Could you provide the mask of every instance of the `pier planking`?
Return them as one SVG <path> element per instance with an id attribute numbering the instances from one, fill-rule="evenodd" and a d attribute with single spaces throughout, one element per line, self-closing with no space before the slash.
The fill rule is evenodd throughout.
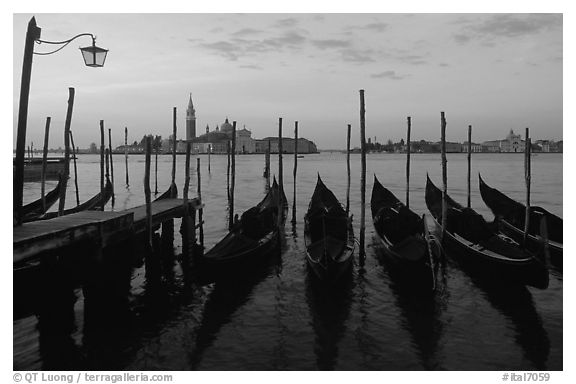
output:
<path id="1" fill-rule="evenodd" d="M 25 262 L 37 257 L 43 252 L 55 250 L 87 240 L 98 241 L 102 248 L 124 240 L 132 234 L 144 231 L 146 227 L 146 205 L 118 212 L 100 211 L 84 211 L 51 219 L 27 223 L 13 228 L 13 263 Z M 152 202 L 152 224 L 154 228 L 163 222 L 175 218 L 182 217 L 184 213 L 183 203 L 182 199 L 171 198 Z M 198 198 L 189 200 L 189 207 L 192 211 L 204 206 Z"/>

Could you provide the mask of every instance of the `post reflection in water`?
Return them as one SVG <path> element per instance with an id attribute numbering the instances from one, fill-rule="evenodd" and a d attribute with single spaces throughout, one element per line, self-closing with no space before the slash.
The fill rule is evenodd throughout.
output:
<path id="1" fill-rule="evenodd" d="M 351 268 L 345 272 L 336 284 L 326 284 L 319 280 L 308 265 L 306 271 L 306 299 L 309 308 L 314 334 L 314 350 L 316 357 L 317 368 L 321 370 L 333 370 L 337 368 L 339 348 L 338 343 L 346 332 L 346 322 L 349 316 L 352 303 L 354 281 Z"/>
<path id="2" fill-rule="evenodd" d="M 443 370 L 441 360 L 438 356 L 438 351 L 444 328 L 441 316 L 444 305 L 448 298 L 448 294 L 445 288 L 445 281 L 444 266 L 436 267 L 436 289 L 432 290 L 427 281 L 420 284 L 414 278 L 424 280 L 430 279 L 429 273 L 410 276 L 410 271 L 388 262 L 384 255 L 378 254 L 378 260 L 391 282 L 390 287 L 401 315 L 400 324 L 410 334 L 413 347 L 423 368 L 427 370 Z"/>

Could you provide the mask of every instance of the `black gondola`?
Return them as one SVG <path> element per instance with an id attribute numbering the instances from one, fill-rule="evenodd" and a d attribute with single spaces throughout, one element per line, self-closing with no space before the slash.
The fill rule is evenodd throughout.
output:
<path id="1" fill-rule="evenodd" d="M 62 178 L 60 178 L 58 183 L 54 189 L 49 192 L 45 194 L 45 205 L 43 208 L 42 200 L 41 198 L 30 203 L 22 206 L 22 221 L 27 222 L 32 221 L 37 219 L 45 213 L 59 198 L 62 185 Z"/>
<path id="2" fill-rule="evenodd" d="M 413 286 L 423 286 L 435 289 L 435 284 L 434 260 L 440 251 L 434 235 L 430 233 L 425 218 L 418 215 L 411 210 L 379 182 L 375 175 L 371 199 L 371 210 L 373 221 L 377 236 L 383 246 L 383 250 L 388 259 L 396 269 L 402 270 L 403 274 L 409 277 L 407 283 Z"/>
<path id="3" fill-rule="evenodd" d="M 501 231 L 518 242 L 522 242 L 524 236 L 525 216 L 526 206 L 510 198 L 499 191 L 487 185 L 479 174 L 479 180 L 480 192 L 483 200 L 493 213 Z M 563 219 L 538 206 L 530 206 L 529 233 L 527 247 L 531 250 L 536 252 L 542 249 L 542 240 L 540 236 L 540 223 L 541 217 L 546 217 L 546 221 L 548 232 L 548 243 L 552 265 L 562 268 L 563 242 Z"/>
<path id="4" fill-rule="evenodd" d="M 265 254 L 279 244 L 280 229 L 278 225 L 278 203 L 282 204 L 282 216 L 281 225 L 284 225 L 288 211 L 288 204 L 285 194 L 274 179 L 272 186 L 261 202 L 243 213 L 228 234 L 202 257 L 202 266 L 213 273 L 222 268 L 240 264 Z"/>
<path id="5" fill-rule="evenodd" d="M 480 215 L 470 208 L 465 208 L 446 195 L 447 213 L 446 227 L 443 237 L 444 245 L 452 250 L 452 255 L 456 256 L 461 261 L 475 264 L 477 269 L 485 269 L 491 278 L 524 283 L 542 289 L 547 288 L 549 280 L 548 271 L 544 264 L 531 253 L 520 248 L 518 243 L 512 239 L 500 233 Z M 439 227 L 442 220 L 442 191 L 435 186 L 427 175 L 425 200 L 428 208 Z"/>
<path id="6" fill-rule="evenodd" d="M 305 217 L 305 231 L 304 236 L 307 260 L 315 275 L 322 280 L 329 281 L 335 281 L 350 268 L 355 244 L 351 218 L 347 214 L 335 196 L 324 184 L 318 174 L 318 180 Z"/>
<path id="7" fill-rule="evenodd" d="M 101 192 L 98 193 L 90 199 L 81 204 L 77 205 L 77 206 L 63 211 L 62 215 L 66 215 L 83 211 L 92 210 L 98 210 L 105 205 L 112 196 L 113 192 L 113 187 L 109 179 L 107 177 L 106 184 L 103 195 Z M 45 214 L 37 219 L 41 220 L 51 219 L 59 216 L 57 212 L 50 212 Z"/>

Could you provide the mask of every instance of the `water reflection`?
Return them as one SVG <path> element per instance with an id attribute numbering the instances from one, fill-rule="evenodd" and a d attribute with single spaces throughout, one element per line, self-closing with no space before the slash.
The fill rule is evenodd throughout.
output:
<path id="1" fill-rule="evenodd" d="M 331 370 L 335 369 L 338 358 L 338 345 L 346 330 L 346 322 L 349 316 L 352 302 L 354 283 L 351 270 L 350 268 L 335 284 L 328 285 L 318 280 L 311 269 L 307 265 L 307 272 L 305 280 L 306 288 L 306 300 L 308 304 L 312 321 L 312 325 L 315 335 L 315 340 L 314 351 L 316 356 L 317 368 L 321 370 Z"/>
<path id="2" fill-rule="evenodd" d="M 396 303 L 400 310 L 402 327 L 411 334 L 412 342 L 422 367 L 427 370 L 436 370 L 443 369 L 438 352 L 440 341 L 444 332 L 444 326 L 441 317 L 447 298 L 445 268 L 443 264 L 436 263 L 435 273 L 436 289 L 432 290 L 429 283 L 431 276 L 430 269 L 414 270 L 393 263 L 388 260 L 380 248 L 377 252 L 378 261 L 390 280 L 390 287 Z"/>
<path id="3" fill-rule="evenodd" d="M 247 264 L 232 271 L 222 271 L 213 285 L 213 289 L 210 293 L 205 304 L 202 316 L 202 320 L 192 336 L 195 340 L 191 349 L 188 353 L 188 359 L 191 369 L 197 369 L 202 360 L 204 352 L 209 349 L 218 337 L 220 330 L 231 321 L 234 313 L 249 301 L 255 287 L 269 276 L 278 272 L 280 262 L 279 251 L 273 250 L 268 254 L 269 257 L 263 261 Z"/>
<path id="4" fill-rule="evenodd" d="M 492 281 L 488 279 L 481 279 L 472 274 L 472 281 L 482 292 L 484 296 L 494 308 L 509 320 L 515 333 L 515 341 L 522 348 L 525 358 L 529 360 L 537 370 L 546 370 L 548 358 L 550 351 L 550 343 L 547 332 L 544 328 L 540 316 L 536 310 L 531 293 L 526 287 L 514 284 L 509 284 Z"/>

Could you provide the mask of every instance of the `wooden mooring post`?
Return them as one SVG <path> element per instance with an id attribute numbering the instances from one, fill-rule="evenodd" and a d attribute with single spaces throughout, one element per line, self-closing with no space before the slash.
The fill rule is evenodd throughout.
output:
<path id="1" fill-rule="evenodd" d="M 78 206 L 80 204 L 79 191 L 78 183 L 77 164 L 76 159 L 78 151 L 74 144 L 73 135 L 72 131 L 70 130 L 69 135 L 70 133 L 70 138 L 72 150 L 73 163 L 74 167 L 74 178 L 75 184 L 76 200 Z"/>
<path id="2" fill-rule="evenodd" d="M 104 186 L 104 169 L 105 155 L 104 132 L 104 120 L 100 120 L 100 136 L 101 140 L 100 153 L 100 190 L 101 196 L 103 196 L 105 187 Z M 99 208 L 103 211 L 104 211 L 104 204 Z"/>
<path id="3" fill-rule="evenodd" d="M 350 193 L 351 179 L 350 156 L 350 152 L 351 130 L 351 124 L 347 124 L 347 144 L 346 151 L 347 173 L 347 181 L 346 204 L 346 212 L 347 216 L 349 216 L 350 206 Z"/>
<path id="4" fill-rule="evenodd" d="M 37 27 L 36 21 L 33 16 L 28 23 L 25 41 L 21 80 L 19 103 L 18 120 L 16 143 L 15 165 L 13 189 L 13 206 L 16 213 L 15 218 L 18 225 L 22 224 L 22 210 L 24 177 L 24 162 L 25 154 L 28 105 L 34 46 L 35 41 L 40 38 L 41 33 L 41 29 Z"/>
<path id="5" fill-rule="evenodd" d="M 70 87 L 69 92 L 68 106 L 66 115 L 64 135 L 65 152 L 64 157 L 64 172 L 63 183 L 60 189 L 59 205 L 58 214 L 62 216 L 65 206 L 66 195 L 67 187 L 67 183 L 69 176 L 70 147 L 70 135 L 69 135 L 74 102 L 75 90 L 74 88 Z"/>
<path id="6" fill-rule="evenodd" d="M 468 150 L 467 159 L 467 207 L 471 209 L 471 161 L 472 147 L 471 143 L 472 127 L 470 124 L 468 127 L 468 141 L 467 152 Z"/>
<path id="7" fill-rule="evenodd" d="M 145 235 L 147 248 L 145 252 L 145 271 L 147 280 L 155 281 L 159 274 L 158 267 L 154 261 L 155 257 L 154 253 L 153 232 L 152 221 L 151 198 L 150 178 L 151 158 L 151 137 L 146 135 L 145 142 L 145 162 L 144 183 L 144 187 L 146 210 L 146 228 Z"/>
<path id="8" fill-rule="evenodd" d="M 204 225 L 203 218 L 203 208 L 200 208 L 198 213 L 199 229 L 199 237 L 200 245 L 203 250 L 204 246 L 204 238 L 203 223 Z M 200 201 L 202 201 L 201 186 L 201 176 L 200 159 L 198 156 L 197 161 L 197 196 Z"/>
<path id="9" fill-rule="evenodd" d="M 366 258 L 365 251 L 365 212 L 366 178 L 366 151 L 365 128 L 365 107 L 364 90 L 360 90 L 360 128 L 361 150 L 361 202 L 360 237 L 359 253 L 360 265 L 363 266 Z"/>
<path id="10" fill-rule="evenodd" d="M 236 121 L 233 121 L 232 130 L 232 137 L 230 154 L 231 162 L 231 172 L 230 189 L 229 212 L 229 230 L 231 230 L 234 224 L 235 219 L 234 214 L 234 204 L 235 182 L 235 178 L 236 168 L 235 163 L 236 141 Z"/>
<path id="11" fill-rule="evenodd" d="M 266 180 L 266 192 L 267 192 L 270 186 L 270 140 L 268 140 L 268 145 L 265 151 L 265 164 L 264 173 L 263 175 Z"/>
<path id="12" fill-rule="evenodd" d="M 525 219 L 524 227 L 523 246 L 527 248 L 529 231 L 530 219 L 530 199 L 531 177 L 531 139 L 529 133 L 529 128 L 526 128 L 525 133 L 525 160 L 524 164 L 525 172 L 526 194 L 526 198 Z"/>
<path id="13" fill-rule="evenodd" d="M 176 186 L 175 182 L 176 168 L 176 161 L 177 139 L 177 108 L 173 106 L 173 135 L 172 168 L 172 176 L 171 185 L 172 197 L 176 197 Z"/>
<path id="14" fill-rule="evenodd" d="M 446 124 L 445 113 L 441 111 L 441 149 L 442 171 L 442 180 L 443 184 L 442 199 L 442 219 L 441 223 L 442 229 L 442 235 L 443 237 L 446 230 L 447 218 L 447 168 L 446 149 Z"/>
<path id="15" fill-rule="evenodd" d="M 113 150 L 111 140 L 111 130 L 109 127 L 108 132 L 108 137 L 109 151 L 110 171 L 110 176 L 112 187 L 112 196 L 111 200 L 113 206 L 115 202 L 114 173 L 113 160 L 112 156 L 113 154 Z"/>
<path id="16" fill-rule="evenodd" d="M 407 153 L 406 166 L 406 207 L 409 208 L 409 200 L 410 180 L 410 163 L 411 147 L 410 143 L 411 137 L 411 118 L 409 115 L 407 118 L 407 148 L 406 155 Z"/>
<path id="17" fill-rule="evenodd" d="M 128 162 L 128 146 L 127 142 L 128 136 L 128 129 L 129 128 L 125 127 L 125 139 L 124 141 L 125 145 L 124 149 L 125 155 L 125 180 L 126 186 L 129 186 L 129 181 Z"/>
<path id="18" fill-rule="evenodd" d="M 278 198 L 278 228 L 280 228 L 282 223 L 283 219 L 282 215 L 283 211 L 282 197 L 284 193 L 283 186 L 283 145 L 282 141 L 283 137 L 282 130 L 282 118 L 279 118 L 278 146 L 278 161 L 279 165 L 278 174 L 279 191 Z M 280 242 L 280 235 L 279 240 Z"/>
<path id="19" fill-rule="evenodd" d="M 210 175 L 211 171 L 211 158 L 212 146 L 210 143 L 208 146 L 208 172 Z"/>
<path id="20" fill-rule="evenodd" d="M 230 166 L 231 144 L 230 140 L 227 140 L 227 191 L 228 207 L 230 204 Z"/>
<path id="21" fill-rule="evenodd" d="M 295 137 L 294 148 L 294 158 L 293 179 L 294 183 L 293 184 L 293 197 L 292 220 L 292 224 L 296 224 L 296 183 L 298 155 L 298 121 L 295 121 L 295 129 L 294 133 Z"/>
<path id="22" fill-rule="evenodd" d="M 194 250 L 196 241 L 195 236 L 195 210 L 189 211 L 188 197 L 190 181 L 190 161 L 191 143 L 188 141 L 186 149 L 185 172 L 185 180 L 183 192 L 184 215 L 183 215 L 181 227 L 182 239 L 182 257 L 183 269 L 185 276 L 189 276 L 189 270 L 192 266 L 195 260 Z"/>
<path id="23" fill-rule="evenodd" d="M 49 133 L 50 125 L 51 121 L 51 117 L 47 117 L 46 120 L 44 140 L 43 153 L 43 157 L 41 173 L 41 195 L 43 211 L 44 212 L 46 211 L 45 190 L 46 171 L 47 167 L 47 155 L 48 151 Z"/>
<path id="24" fill-rule="evenodd" d="M 156 196 L 158 193 L 158 156 L 158 148 L 156 145 L 155 150 L 155 192 L 154 192 Z"/>

